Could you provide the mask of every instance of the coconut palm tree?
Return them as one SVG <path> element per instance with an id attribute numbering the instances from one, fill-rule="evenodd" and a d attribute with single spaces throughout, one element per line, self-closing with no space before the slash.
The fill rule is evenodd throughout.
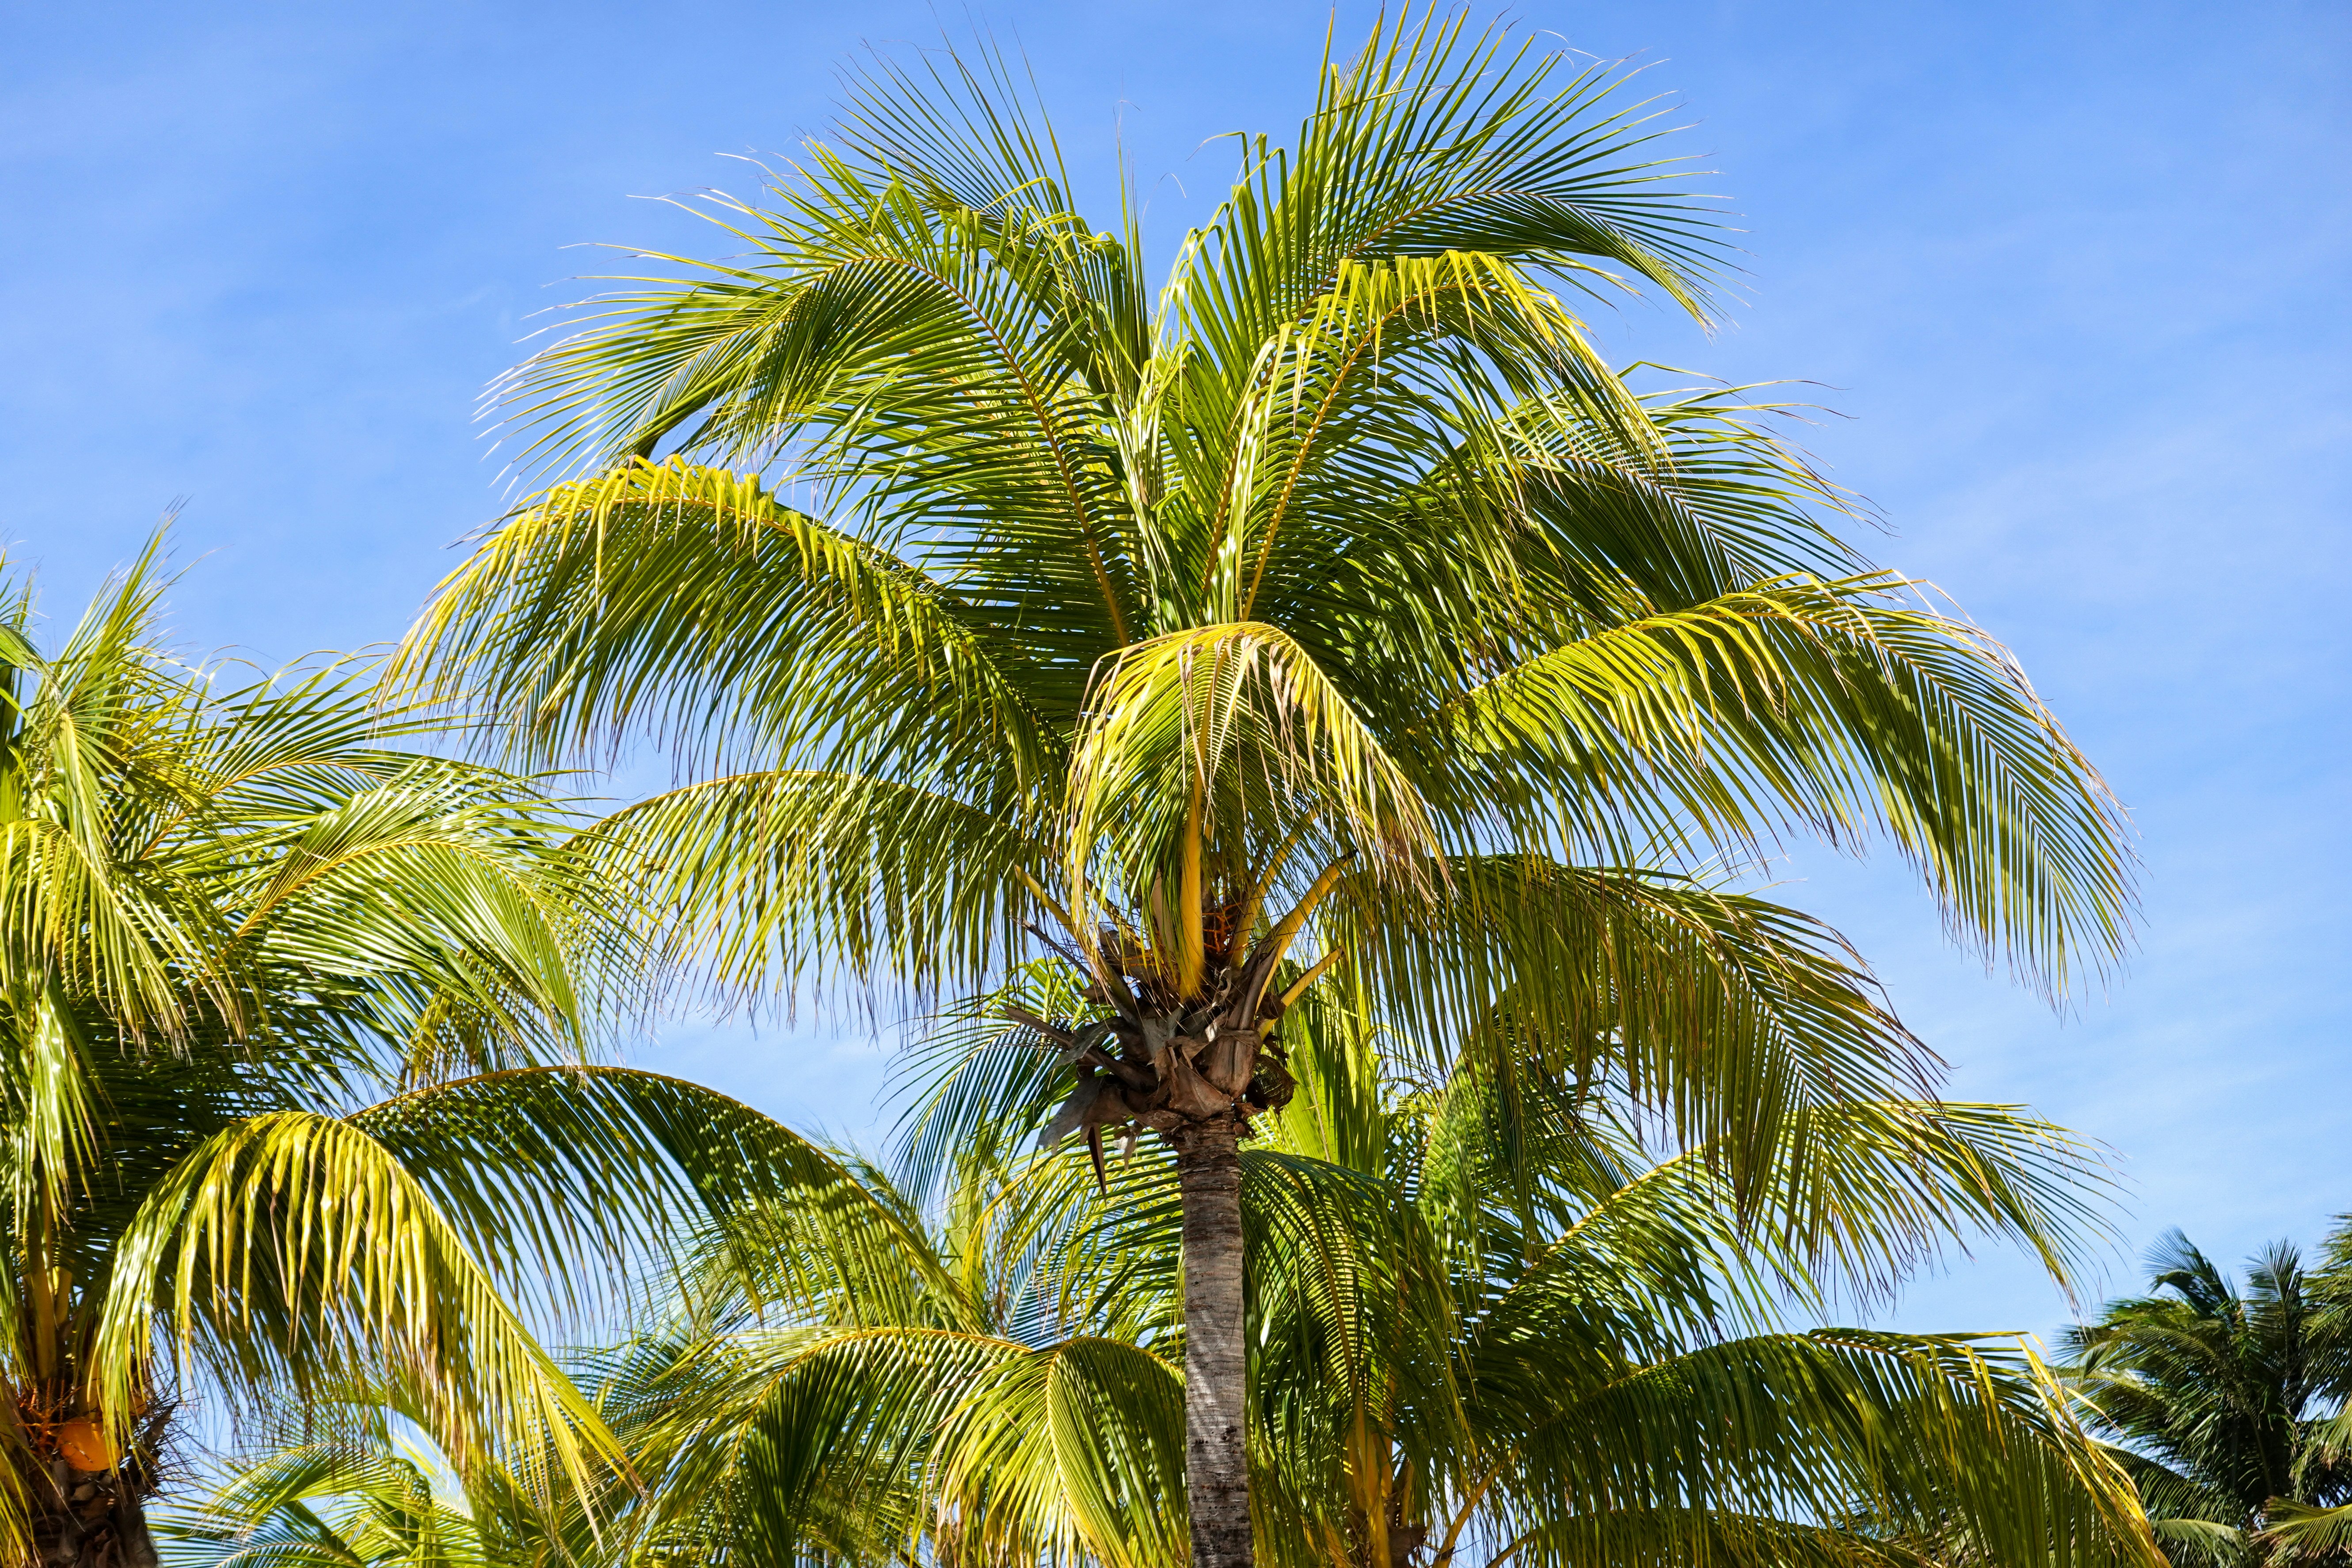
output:
<path id="1" fill-rule="evenodd" d="M 1503 1006 L 1519 1056 L 1543 1065 L 1615 1063 L 1630 1090 L 1741 1175 L 1832 1079 L 1917 1094 L 1929 1061 L 1882 1007 L 1774 922 L 1619 868 L 1747 864 L 1794 832 L 1851 846 L 1888 838 L 1941 900 L 1952 930 L 2054 991 L 2124 942 L 2128 870 L 2119 810 L 2000 647 L 1864 561 L 1832 527 L 1855 512 L 1738 393 L 1675 391 L 1602 361 L 1575 302 L 1646 287 L 1704 321 L 1723 257 L 1714 217 L 1603 73 L 1435 15 L 1383 26 L 1353 60 L 1329 59 L 1295 143 L 1244 137 L 1232 193 L 1152 290 L 1132 192 L 1108 229 L 1087 222 L 1050 131 L 987 50 L 857 78 L 839 125 L 756 205 L 724 205 L 735 259 L 632 281 L 506 384 L 544 459 L 585 468 L 514 510 L 446 583 L 405 646 L 403 673 L 504 722 L 527 752 L 601 754 L 633 734 L 671 744 L 692 782 L 619 814 L 606 840 L 669 916 L 677 951 L 723 990 L 891 982 L 922 991 L 982 989 L 1024 955 L 1058 951 L 1089 977 L 1087 1011 L 1067 1020 L 1077 1127 L 1152 1131 L 1176 1150 L 1184 1241 L 1191 1524 L 1197 1568 L 1249 1562 L 1239 1137 L 1291 1092 L 1281 1020 L 1339 965 L 1385 1022 L 1442 1062 Z"/>
<path id="2" fill-rule="evenodd" d="M 228 1454 L 209 1457 L 201 1486 L 184 1475 L 153 1522 L 161 1557 L 173 1568 L 555 1568 L 559 1565 L 623 1564 L 629 1560 L 626 1536 L 611 1526 L 635 1489 L 635 1478 L 616 1471 L 600 1496 L 551 1491 L 534 1472 L 560 1459 L 551 1440 L 457 1470 L 420 1436 L 419 1408 L 395 1390 L 374 1390 L 339 1403 L 288 1412 L 257 1423 Z"/>
<path id="3" fill-rule="evenodd" d="M 2176 1230 L 2151 1252 L 2149 1294 L 2109 1302 L 2097 1321 L 2069 1331 L 2070 1380 L 2089 1426 L 2112 1440 L 2137 1483 L 2158 1538 L 2177 1563 L 2227 1563 L 2277 1555 L 2339 1563 L 2352 1542 L 2352 1470 L 2344 1447 L 2352 1428 L 2340 1415 L 2352 1390 L 2352 1230 L 2337 1231 L 2322 1268 L 2307 1271 L 2295 1247 L 2276 1242 L 2250 1261 L 2242 1289 Z"/>
<path id="4" fill-rule="evenodd" d="M 48 654 L 36 647 L 21 584 L 0 605 L 0 1562 L 131 1568 L 155 1560 L 145 1516 L 189 1398 L 221 1418 L 336 1397 L 397 1399 L 464 1474 L 528 1444 L 554 1491 L 593 1489 L 620 1457 L 610 1435 L 529 1333 L 523 1310 L 593 1301 L 613 1264 L 762 1173 L 761 1120 L 718 1097 L 661 1078 L 583 1064 L 592 1031 L 631 957 L 625 910 L 570 846 L 577 825 L 527 781 L 415 749 L 432 733 L 415 715 L 385 710 L 352 668 L 331 663 L 272 679 L 177 664 L 158 646 L 152 552 Z"/>
<path id="5" fill-rule="evenodd" d="M 492 1568 L 534 1561 L 533 1556 L 500 1551 L 499 1521 L 530 1516 L 529 1508 L 473 1507 L 439 1494 L 430 1456 L 404 1447 L 379 1430 L 362 1439 L 294 1442 L 234 1472 L 210 1492 L 162 1512 L 154 1529 L 170 1561 L 217 1568 Z"/>
<path id="6" fill-rule="evenodd" d="M 2126 1479 L 2067 1418 L 2054 1384 L 2013 1342 L 1793 1326 L 1837 1284 L 1875 1291 L 1957 1237 L 1986 1229 L 2063 1257 L 2081 1225 L 2081 1154 L 2056 1131 L 2004 1107 L 1858 1101 L 1822 1114 L 1769 1156 L 1772 1201 L 1749 1221 L 1708 1147 L 1662 1154 L 1638 1131 L 1643 1109 L 1614 1082 L 1501 1077 L 1474 1058 L 1439 1082 L 1388 1083 L 1358 1021 L 1311 1008 L 1292 1025 L 1299 1091 L 1242 1157 L 1254 1491 L 1262 1555 L 1300 1568 L 1399 1568 L 1409 1563 L 1885 1563 L 1906 1531 L 1990 1562 L 2155 1562 Z M 999 1007 L 1047 1015 L 1076 1001 L 1085 979 L 1052 964 L 937 1043 L 948 1070 L 921 1103 L 898 1173 L 845 1156 L 785 1201 L 743 1212 L 712 1242 L 713 1282 L 688 1281 L 675 1322 L 592 1363 L 589 1381 L 648 1481 L 631 1549 L 661 1559 L 1164 1565 L 1184 1563 L 1181 1274 L 1170 1221 L 1181 1198 L 1168 1151 L 1147 1147 L 1097 1174 L 1090 1158 L 1020 1159 L 1070 1076 Z"/>

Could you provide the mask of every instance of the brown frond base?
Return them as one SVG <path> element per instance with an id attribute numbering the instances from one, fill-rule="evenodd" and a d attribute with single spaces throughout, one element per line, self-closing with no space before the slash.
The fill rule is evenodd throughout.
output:
<path id="1" fill-rule="evenodd" d="M 172 1411 L 165 1405 L 149 1404 L 136 1422 L 129 1452 L 110 1449 L 100 1421 L 71 1410 L 63 1389 L 51 1385 L 20 1392 L 14 1404 L 20 1496 L 26 1501 L 28 1549 L 20 1568 L 156 1568 L 158 1556 L 145 1514 L 145 1503 L 160 1488 L 153 1456 L 160 1452 Z"/>

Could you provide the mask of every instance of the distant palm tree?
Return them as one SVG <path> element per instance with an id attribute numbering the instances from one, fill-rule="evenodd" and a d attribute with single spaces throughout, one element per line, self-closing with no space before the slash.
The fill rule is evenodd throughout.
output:
<path id="1" fill-rule="evenodd" d="M 2071 1330 L 2065 1340 L 2070 1378 L 2087 1425 L 2118 1444 L 2161 1542 L 2178 1563 L 2230 1563 L 2258 1557 L 2352 1562 L 2352 1468 L 2344 1405 L 2352 1394 L 2352 1231 L 2336 1233 L 2322 1269 L 2308 1272 L 2292 1244 L 2276 1242 L 2251 1261 L 2242 1290 L 2176 1230 L 2151 1255 L 2150 1295 L 2110 1302 L 2097 1321 Z"/>
<path id="2" fill-rule="evenodd" d="M 1990 1341 L 1788 1325 L 1836 1286 L 1880 1290 L 1952 1237 L 1984 1228 L 2063 1258 L 2080 1219 L 2081 1158 L 2059 1132 L 2003 1107 L 1869 1100 L 1821 1109 L 1767 1158 L 1769 1201 L 1748 1220 L 1712 1147 L 1664 1157 L 1639 1134 L 1640 1109 L 1618 1086 L 1499 1075 L 1473 1058 L 1440 1082 L 1387 1086 L 1360 1029 L 1321 1012 L 1292 1019 L 1300 1090 L 1242 1156 L 1254 1491 L 1261 1559 L 1288 1568 L 1381 1568 L 1482 1562 L 1888 1568 L 1890 1538 L 1939 1524 L 1942 1546 L 1990 1563 L 2155 1563 L 2126 1479 L 2074 1425 L 2032 1356 Z M 624 1527 L 629 1551 L 653 1561 L 1101 1564 L 1180 1568 L 1189 1555 L 1183 1512 L 1182 1280 L 1171 1221 L 1181 1194 L 1165 1151 L 1140 1151 L 1096 1183 L 1093 1160 L 1017 1158 L 1069 1076 L 1000 1005 L 1048 1016 L 1076 1003 L 1081 977 L 1045 964 L 938 1045 L 948 1072 L 928 1092 L 898 1176 L 847 1156 L 715 1236 L 709 1276 L 688 1281 L 678 1322 L 591 1363 L 587 1377 L 648 1489 Z"/>
<path id="3" fill-rule="evenodd" d="M 422 1455 L 405 1450 L 379 1429 L 360 1437 L 293 1443 L 233 1472 L 220 1486 L 164 1510 L 155 1524 L 171 1563 L 211 1568 L 520 1568 L 534 1557 L 513 1552 L 501 1526 L 534 1516 L 516 1488 L 499 1499 L 459 1500 L 437 1495 L 436 1468 Z"/>
<path id="4" fill-rule="evenodd" d="M 730 986 L 887 979 L 919 989 L 982 989 L 1024 954 L 1058 949 L 1089 977 L 1071 1117 L 1089 1136 L 1141 1126 L 1174 1147 L 1182 1198 L 1193 1568 L 1250 1562 L 1238 1137 L 1290 1093 L 1281 1020 L 1339 964 L 1390 1023 L 1443 1057 L 1507 998 L 1520 1050 L 1544 1064 L 1614 1060 L 1637 1095 L 1741 1172 L 1834 1077 L 1917 1088 L 1927 1058 L 1893 1020 L 1768 921 L 1620 868 L 1749 863 L 1789 833 L 1892 841 L 1941 899 L 1952 928 L 2053 989 L 2120 950 L 2129 891 L 2120 811 L 2001 648 L 1965 622 L 1931 613 L 1831 531 L 1849 508 L 1739 392 L 1665 393 L 1602 362 L 1569 300 L 1648 284 L 1703 319 L 1717 221 L 1598 73 L 1437 15 L 1384 25 L 1352 62 L 1328 60 L 1294 147 L 1245 137 L 1232 194 L 1153 289 L 1131 190 L 1108 229 L 1086 221 L 1053 138 L 997 59 L 945 58 L 856 83 L 835 145 L 815 144 L 766 205 L 728 211 L 739 259 L 631 284 L 590 328 L 521 366 L 509 388 L 542 455 L 595 470 L 530 500 L 446 583 L 403 658 L 541 753 L 592 752 L 650 731 L 700 777 L 614 819 L 614 854 L 643 870 L 683 952 Z"/>
<path id="5" fill-rule="evenodd" d="M 591 1488 L 619 1456 L 611 1436 L 526 1331 L 517 1299 L 559 1305 L 760 1168 L 761 1120 L 717 1096 L 654 1076 L 579 1065 L 595 1016 L 589 988 L 625 977 L 627 914 L 572 847 L 572 822 L 527 781 L 410 749 L 430 734 L 340 665 L 262 680 L 178 665 L 155 642 L 156 579 L 146 563 L 100 598 L 53 654 L 37 648 L 21 584 L 0 601 L 0 1563 L 136 1568 L 155 1561 L 143 1509 L 168 1458 L 179 1391 L 211 1398 L 216 1415 L 349 1396 L 395 1400 L 467 1474 L 527 1446 L 551 1489 Z"/>

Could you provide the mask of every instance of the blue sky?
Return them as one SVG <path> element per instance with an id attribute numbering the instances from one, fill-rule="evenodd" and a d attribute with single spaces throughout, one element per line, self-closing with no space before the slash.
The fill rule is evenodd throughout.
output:
<path id="1" fill-rule="evenodd" d="M 2147 868 L 2142 949 L 2118 984 L 2059 1017 L 1942 941 L 1934 910 L 1887 857 L 1859 865 L 1808 850 L 1780 868 L 1785 896 L 1833 920 L 1875 961 L 1906 1019 L 1953 1064 L 1956 1096 L 2023 1101 L 2114 1148 L 2130 1191 L 2114 1280 L 2171 1224 L 2231 1261 L 2275 1234 L 2312 1239 L 2352 1202 L 2352 900 L 2340 879 L 2352 857 L 2352 641 L 2345 608 L 2352 259 L 2352 12 L 2341 5 L 1534 3 L 1513 15 L 1604 60 L 1637 56 L 1748 230 L 1747 300 L 1716 339 L 1643 306 L 1598 321 L 1609 350 L 1740 381 L 1795 379 L 1829 407 L 1808 445 L 1889 519 L 1880 559 L 1939 584 L 2007 641 L 2136 814 Z M 596 240 L 716 253 L 724 237 L 640 196 L 756 184 L 727 153 L 785 153 L 826 120 L 835 66 L 863 44 L 933 40 L 965 13 L 909 4 L 34 5 L 14 0 L 0 76 L 0 179 L 15 239 L 0 258 L 1 536 L 39 571 L 53 611 L 74 605 L 181 497 L 175 624 L 191 647 L 240 647 L 267 661 L 393 638 L 499 496 L 471 410 L 541 310 L 574 296 Z M 1080 167 L 1103 172 L 1122 125 L 1163 247 L 1221 196 L 1229 160 L 1202 139 L 1237 128 L 1288 134 L 1307 99 L 1329 12 L 1318 4 L 1004 1 L 985 19 L 1028 56 Z M 795 1121 L 872 1135 L 881 1055 L 854 1031 L 677 1027 L 639 1059 L 704 1077 Z M 1993 1255 L 1915 1287 L 1896 1320 L 1910 1328 L 2055 1328 L 2064 1305 L 2021 1263 Z M 1359 38 L 1372 12 L 1349 4 L 1339 34 Z"/>

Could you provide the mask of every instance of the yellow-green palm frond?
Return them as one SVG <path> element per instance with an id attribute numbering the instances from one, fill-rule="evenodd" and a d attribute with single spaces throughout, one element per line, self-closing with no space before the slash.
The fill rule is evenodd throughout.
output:
<path id="1" fill-rule="evenodd" d="M 1140 1568 L 1181 1560 L 1185 1547 L 1182 1380 L 1178 1371 L 1150 1351 L 1111 1340 L 1078 1337 L 1007 1358 L 972 1385 L 943 1426 L 935 1458 L 933 1539 L 956 1550 L 1013 1557 L 1080 1558 L 1115 1568 Z"/>
<path id="2" fill-rule="evenodd" d="M 1015 922 L 1034 908 L 1020 878 L 1049 866 L 1053 841 L 1045 826 L 992 814 L 942 779 L 937 787 L 853 773 L 782 769 L 726 775 L 684 786 L 616 811 L 580 841 L 580 848 L 650 909 L 662 911 L 667 957 L 726 990 L 754 989 L 795 973 L 815 986 L 889 977 L 924 993 L 952 980 L 991 971 L 1015 949 Z"/>
<path id="3" fill-rule="evenodd" d="M 1738 1514 L 1726 1509 L 1629 1508 L 1575 1512 L 1535 1527 L 1502 1543 L 1501 1550 L 1533 1563 L 1570 1563 L 1603 1568 L 1935 1568 L 1937 1560 L 1864 1531 Z"/>
<path id="4" fill-rule="evenodd" d="M 412 637 L 410 661 L 393 675 L 437 681 L 444 695 L 473 701 L 538 747 L 558 752 L 636 727 L 697 750 L 821 756 L 840 766 L 961 745 L 961 757 L 935 756 L 944 771 L 1000 756 L 1013 764 L 1003 787 L 1032 786 L 1056 748 L 1052 721 L 1038 716 L 1022 683 L 1034 654 L 987 624 L 949 586 L 888 550 L 781 503 L 754 479 L 709 468 L 636 461 L 594 479 L 558 486 L 509 517 L 476 557 L 445 581 Z M 836 705 L 812 711 L 806 702 L 813 684 L 833 685 Z M 438 660 L 425 650 L 437 644 L 466 647 L 463 658 Z"/>
<path id="5" fill-rule="evenodd" d="M 2281 1500 L 2271 1506 L 2259 1538 L 2268 1551 L 2267 1561 L 2287 1563 L 2328 1563 L 2340 1561 L 2347 1550 L 2352 1550 L 2352 1505 L 2324 1507 Z M 2189 1525 L 2196 1521 L 2174 1519 L 2159 1521 L 2159 1528 Z M 2223 1551 L 2209 1548 L 2210 1558 L 2228 1562 Z M 2215 1539 L 2211 1548 L 2225 1548 L 2226 1542 Z"/>
<path id="6" fill-rule="evenodd" d="M 1478 251 L 1611 284 L 1606 266 L 1622 266 L 1697 312 L 1717 255 L 1707 202 L 1691 194 L 1676 161 L 1644 155 L 1643 104 L 1611 112 L 1612 73 L 1567 69 L 1564 57 L 1496 27 L 1474 32 L 1466 12 L 1430 9 L 1383 24 L 1351 62 L 1326 58 L 1316 103 L 1291 148 L 1244 139 L 1242 175 L 1196 256 L 1182 294 L 1186 323 L 1223 358 L 1244 363 L 1276 324 L 1310 310 L 1349 260 Z"/>
<path id="7" fill-rule="evenodd" d="M 1026 1349 L 1016 1342 L 929 1328 L 811 1326 L 743 1331 L 713 1337 L 642 1340 L 604 1359 L 600 1405 L 625 1436 L 649 1486 L 634 1528 L 653 1547 L 699 1552 L 747 1552 L 778 1562 L 811 1549 L 854 1560 L 887 1560 L 914 1547 L 926 1525 L 923 1479 L 933 1436 L 978 1383 Z"/>
<path id="8" fill-rule="evenodd" d="M 2022 971 L 2055 989 L 2069 984 L 2068 954 L 2085 953 L 2101 969 L 2120 955 L 2129 878 L 2120 808 L 2001 651 L 1969 626 L 1889 601 L 1895 583 L 1884 577 L 1771 584 L 1688 609 L 1643 617 L 1557 648 L 1487 682 L 1455 705 L 1468 752 L 1507 778 L 1523 760 L 1535 775 L 1558 767 L 1638 828 L 1660 804 L 1713 841 L 1768 845 L 1789 813 L 1836 843 L 1885 832 L 1922 869 L 1957 933 L 2008 952 Z M 1521 787 L 1562 798 L 1568 790 L 1526 776 Z"/>
<path id="9" fill-rule="evenodd" d="M 173 1507 L 155 1522 L 171 1561 L 203 1564 L 203 1568 L 488 1568 L 493 1560 L 476 1521 L 466 1510 L 436 1495 L 432 1477 L 416 1460 L 381 1442 L 331 1441 L 300 1443 L 264 1455 L 258 1461 L 236 1470 L 208 1494 Z"/>
<path id="10" fill-rule="evenodd" d="M 334 1119 L 289 1110 L 259 1117 L 216 1135 L 188 1154 L 152 1193 L 116 1246 L 111 1279 L 87 1375 L 100 1410 L 134 1408 L 158 1348 L 248 1402 L 279 1389 L 320 1401 L 412 1379 L 427 1400 L 432 1435 L 457 1463 L 552 1440 L 561 1468 L 552 1483 L 588 1489 L 597 1468 L 625 1462 L 600 1420 L 540 1347 L 439 1205 L 392 1152 L 360 1128 Z"/>
<path id="11" fill-rule="evenodd" d="M 1141 905 L 1154 871 L 1171 863 L 1171 847 L 1182 839 L 1193 857 L 1222 852 L 1246 867 L 1250 838 L 1310 824 L 1328 854 L 1361 858 L 1380 871 L 1410 870 L 1435 844 L 1426 812 L 1410 781 L 1325 671 L 1279 627 L 1239 622 L 1167 635 L 1125 650 L 1100 673 L 1069 764 L 1064 876 L 1075 889 L 1101 879 L 1108 886 L 1095 897 L 1119 910 Z M 1222 842 L 1200 845 L 1213 832 Z"/>
<path id="12" fill-rule="evenodd" d="M 1933 1081 L 1938 1064 L 1886 1008 L 1873 979 L 1833 931 L 1787 907 L 1661 875 L 1567 866 L 1538 857 L 1454 858 L 1435 894 L 1388 893 L 1366 878 L 1344 881 L 1320 920 L 1328 939 L 1352 956 L 1377 1016 L 1396 1019 L 1439 1063 L 1474 1053 L 1506 1071 L 1511 1059 L 1586 1079 L 1614 1073 L 1627 1093 L 1687 1143 L 1723 1142 L 1723 1153 L 1739 1170 L 1739 1138 L 1774 1139 L 1783 1119 L 1805 1106 L 1917 1093 Z"/>
<path id="13" fill-rule="evenodd" d="M 1512 1463 L 1508 1485 L 1533 1524 L 1559 1495 L 1593 1509 L 1697 1508 L 1775 1517 L 1948 1521 L 1995 1561 L 2154 1564 L 2161 1560 L 2125 1476 L 2066 1419 L 2055 1384 L 2029 1354 L 1968 1340 L 1828 1331 L 1745 1339 L 1692 1352 L 1589 1389 L 1561 1385 L 1555 1416 L 1530 1428 Z M 1538 1561 L 1570 1561 L 1542 1552 L 1540 1527 L 1526 1549 Z"/>

